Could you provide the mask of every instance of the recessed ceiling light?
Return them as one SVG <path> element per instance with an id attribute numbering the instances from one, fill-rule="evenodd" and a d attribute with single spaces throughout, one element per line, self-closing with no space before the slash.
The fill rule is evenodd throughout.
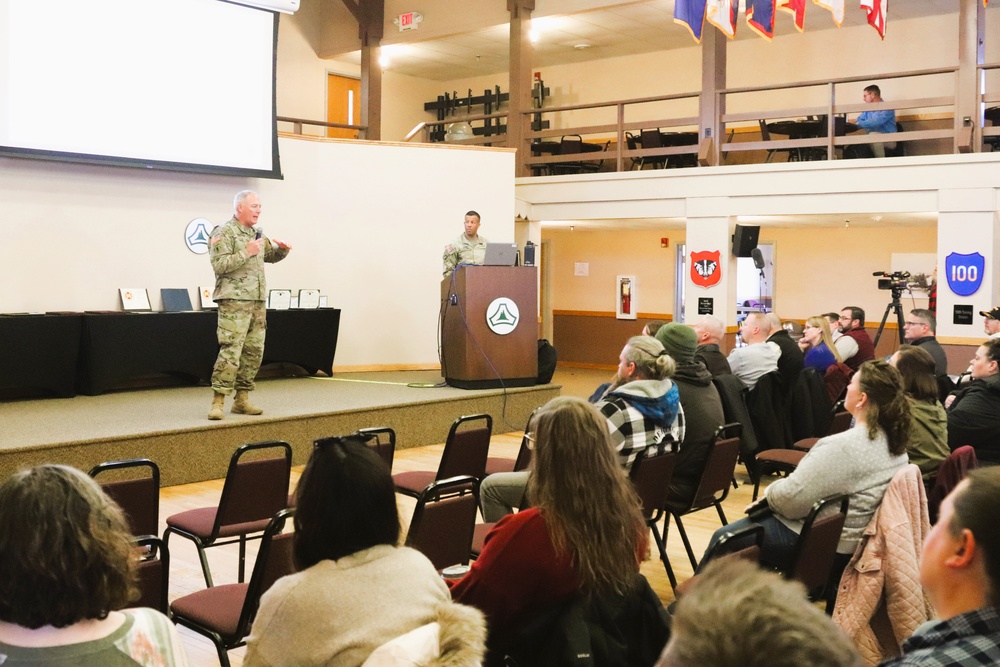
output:
<path id="1" fill-rule="evenodd" d="M 589 49 L 593 45 L 591 45 L 587 43 L 580 43 L 574 45 L 574 49 L 581 50 Z"/>

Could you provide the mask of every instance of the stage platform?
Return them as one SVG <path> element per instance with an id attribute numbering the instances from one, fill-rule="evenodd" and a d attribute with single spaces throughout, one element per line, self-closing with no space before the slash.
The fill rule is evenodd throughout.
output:
<path id="1" fill-rule="evenodd" d="M 493 416 L 495 434 L 523 429 L 531 410 L 561 393 L 559 384 L 510 389 L 466 390 L 449 387 L 421 387 L 409 385 L 441 383 L 438 371 L 396 371 L 338 374 L 334 377 L 300 377 L 261 380 L 251 398 L 266 411 L 259 417 L 229 414 L 230 398 L 223 421 L 210 421 L 206 418 L 213 392 L 207 387 L 176 387 L 123 391 L 96 396 L 0 401 L 0 479 L 23 467 L 45 463 L 65 463 L 85 470 L 102 461 L 141 457 L 152 458 L 160 467 L 163 486 L 223 478 L 232 452 L 240 444 L 268 440 L 286 440 L 293 446 L 295 465 L 305 464 L 315 438 L 349 433 L 363 427 L 390 426 L 396 431 L 398 449 L 444 442 L 452 422 L 461 415 L 487 413 Z"/>

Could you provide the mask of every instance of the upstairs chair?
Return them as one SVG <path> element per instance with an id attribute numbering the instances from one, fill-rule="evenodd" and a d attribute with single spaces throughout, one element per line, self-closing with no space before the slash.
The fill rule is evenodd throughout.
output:
<path id="1" fill-rule="evenodd" d="M 624 132 L 627 148 L 630 151 L 635 151 L 641 148 L 638 138 L 630 132 Z M 642 169 L 643 159 L 640 157 L 630 157 L 631 162 L 630 163 L 629 170 Z"/>
<path id="2" fill-rule="evenodd" d="M 138 548 L 138 553 L 147 555 L 141 558 L 138 564 L 138 587 L 141 595 L 137 600 L 129 604 L 127 608 L 147 607 L 155 609 L 165 614 L 169 614 L 168 597 L 169 573 L 169 552 L 164 542 L 158 537 L 154 535 L 147 535 L 136 538 L 135 543 Z"/>
<path id="3" fill-rule="evenodd" d="M 474 527 L 478 510 L 477 479 L 467 475 L 432 482 L 419 496 L 404 544 L 423 552 L 439 571 L 452 565 L 469 563 L 472 548 Z"/>
<path id="4" fill-rule="evenodd" d="M 193 541 L 197 549 L 207 586 L 212 588 L 213 582 L 205 550 L 206 548 L 239 542 L 239 583 L 244 581 L 245 571 L 246 543 L 248 539 L 258 539 L 262 535 L 253 535 L 265 530 L 274 515 L 287 506 L 292 453 L 290 444 L 280 441 L 269 441 L 239 446 L 232 456 L 218 506 L 194 509 L 169 516 L 163 537 L 164 543 L 168 542 L 170 535 L 174 533 Z M 242 459 L 251 454 L 269 453 L 271 458 Z"/>
<path id="5" fill-rule="evenodd" d="M 228 650 L 244 644 L 258 609 L 261 596 L 280 578 L 295 572 L 292 556 L 294 533 L 281 533 L 287 518 L 294 514 L 294 509 L 282 509 L 268 522 L 262 534 L 260 547 L 249 583 L 228 584 L 208 588 L 179 598 L 170 605 L 171 616 L 174 622 L 209 638 L 215 644 L 222 667 L 229 667 Z"/>
<path id="6" fill-rule="evenodd" d="M 677 582 L 665 550 L 666 544 L 665 535 L 662 537 L 657 526 L 664 514 L 669 494 L 670 483 L 677 463 L 676 443 L 672 443 L 672 449 L 650 456 L 641 455 L 634 463 L 630 472 L 630 479 L 642 503 L 642 511 L 647 526 L 652 532 L 659 554 L 672 588 L 676 590 Z"/>
<path id="7" fill-rule="evenodd" d="M 486 467 L 486 475 L 493 474 L 499 472 L 516 472 L 526 469 L 530 463 L 531 459 L 531 452 L 529 435 L 531 422 L 537 410 L 537 407 L 529 416 L 521 442 L 518 453 L 515 459 L 503 457 L 488 457 Z"/>
<path id="8" fill-rule="evenodd" d="M 886 157 L 900 157 L 905 155 L 904 141 L 896 141 L 893 148 L 886 147 L 884 151 Z M 903 126 L 897 120 L 896 125 L 896 130 L 898 134 L 904 131 Z"/>
<path id="9" fill-rule="evenodd" d="M 158 535 L 160 475 L 158 466 L 151 460 L 142 458 L 101 463 L 90 470 L 89 475 L 96 480 L 107 495 L 118 504 L 124 513 L 133 536 Z M 105 478 L 112 477 L 109 471 L 125 471 L 126 479 L 120 479 L 121 475 L 114 475 L 112 479 L 104 482 Z"/>
<path id="10" fill-rule="evenodd" d="M 462 475 L 472 476 L 479 482 L 485 475 L 486 466 L 492 429 L 492 417 L 486 413 L 460 417 L 452 425 L 447 438 L 438 471 L 415 471 L 403 472 L 392 476 L 397 492 L 418 499 L 430 483 Z"/>
<path id="11" fill-rule="evenodd" d="M 652 129 L 642 129 L 640 132 L 640 142 L 642 150 L 663 148 L 662 136 L 658 128 Z M 640 170 L 647 164 L 651 165 L 655 168 L 665 168 L 667 164 L 667 156 L 663 155 L 651 156 L 642 158 L 640 165 Z"/>
<path id="12" fill-rule="evenodd" d="M 787 157 L 787 161 L 797 161 L 798 155 L 794 149 L 782 148 L 784 149 L 767 149 L 767 155 L 764 163 L 769 163 L 776 153 L 785 153 Z M 758 122 L 762 141 L 768 142 L 773 140 L 772 139 L 765 119 L 759 119 Z"/>
<path id="13" fill-rule="evenodd" d="M 391 473 L 394 460 L 394 454 L 396 443 L 396 435 L 394 430 L 389 427 L 372 427 L 357 430 L 357 435 L 364 439 L 367 446 L 375 451 L 382 459 L 386 464 Z"/>
<path id="14" fill-rule="evenodd" d="M 839 495 L 817 501 L 806 518 L 796 544 L 793 557 L 788 570 L 783 572 L 786 578 L 798 580 L 805 586 L 812 600 L 824 599 L 834 570 L 834 565 L 838 558 L 837 549 L 847 515 L 849 500 L 848 495 Z M 828 599 L 827 613 L 832 613 L 832 599 Z"/>
<path id="15" fill-rule="evenodd" d="M 674 519 L 676 523 L 693 569 L 697 569 L 697 561 L 680 517 L 714 506 L 723 525 L 728 524 L 721 503 L 728 495 L 740 450 L 740 424 L 732 423 L 720 427 L 717 431 L 706 460 L 696 492 L 690 500 L 676 498 L 669 495 L 665 504 L 665 509 Z M 664 542 L 669 526 L 669 516 L 664 524 Z"/>

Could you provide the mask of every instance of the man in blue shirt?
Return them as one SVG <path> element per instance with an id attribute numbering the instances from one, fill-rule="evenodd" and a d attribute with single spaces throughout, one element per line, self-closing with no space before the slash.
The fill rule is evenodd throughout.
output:
<path id="1" fill-rule="evenodd" d="M 897 133 L 895 110 L 880 110 L 861 113 L 855 122 L 859 128 L 870 134 L 875 133 Z M 866 103 L 880 103 L 884 101 L 880 95 L 880 88 L 873 84 L 864 89 L 863 98 Z M 885 157 L 885 148 L 895 149 L 896 143 L 874 143 L 869 145 L 875 157 Z"/>

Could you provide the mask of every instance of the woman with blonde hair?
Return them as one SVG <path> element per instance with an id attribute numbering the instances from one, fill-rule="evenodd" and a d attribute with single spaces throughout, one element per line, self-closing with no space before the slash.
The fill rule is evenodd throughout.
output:
<path id="1" fill-rule="evenodd" d="M 489 631 L 487 643 L 493 653 L 502 652 L 524 627 L 556 605 L 580 594 L 610 600 L 632 591 L 646 546 L 647 532 L 638 499 L 611 444 L 606 420 L 595 408 L 580 398 L 559 396 L 540 408 L 532 421 L 529 437 L 534 442 L 533 469 L 526 493 L 532 507 L 504 517 L 487 536 L 482 551 L 466 576 L 452 586 L 452 597 L 456 601 L 478 607 L 486 614 Z"/>
<path id="2" fill-rule="evenodd" d="M 805 354 L 805 367 L 812 367 L 822 374 L 830 365 L 843 362 L 833 341 L 829 326 L 829 321 L 824 316 L 814 316 L 807 319 L 804 325 L 802 337 L 799 341 L 799 345 Z"/>
<path id="3" fill-rule="evenodd" d="M 0 486 L 0 665 L 75 665 L 83 667 L 158 665 L 162 667 L 186 667 L 188 663 L 173 624 L 160 612 L 146 608 L 121 610 L 138 597 L 135 550 L 123 514 L 90 477 L 78 470 L 63 465 L 44 465 L 14 474 Z"/>

